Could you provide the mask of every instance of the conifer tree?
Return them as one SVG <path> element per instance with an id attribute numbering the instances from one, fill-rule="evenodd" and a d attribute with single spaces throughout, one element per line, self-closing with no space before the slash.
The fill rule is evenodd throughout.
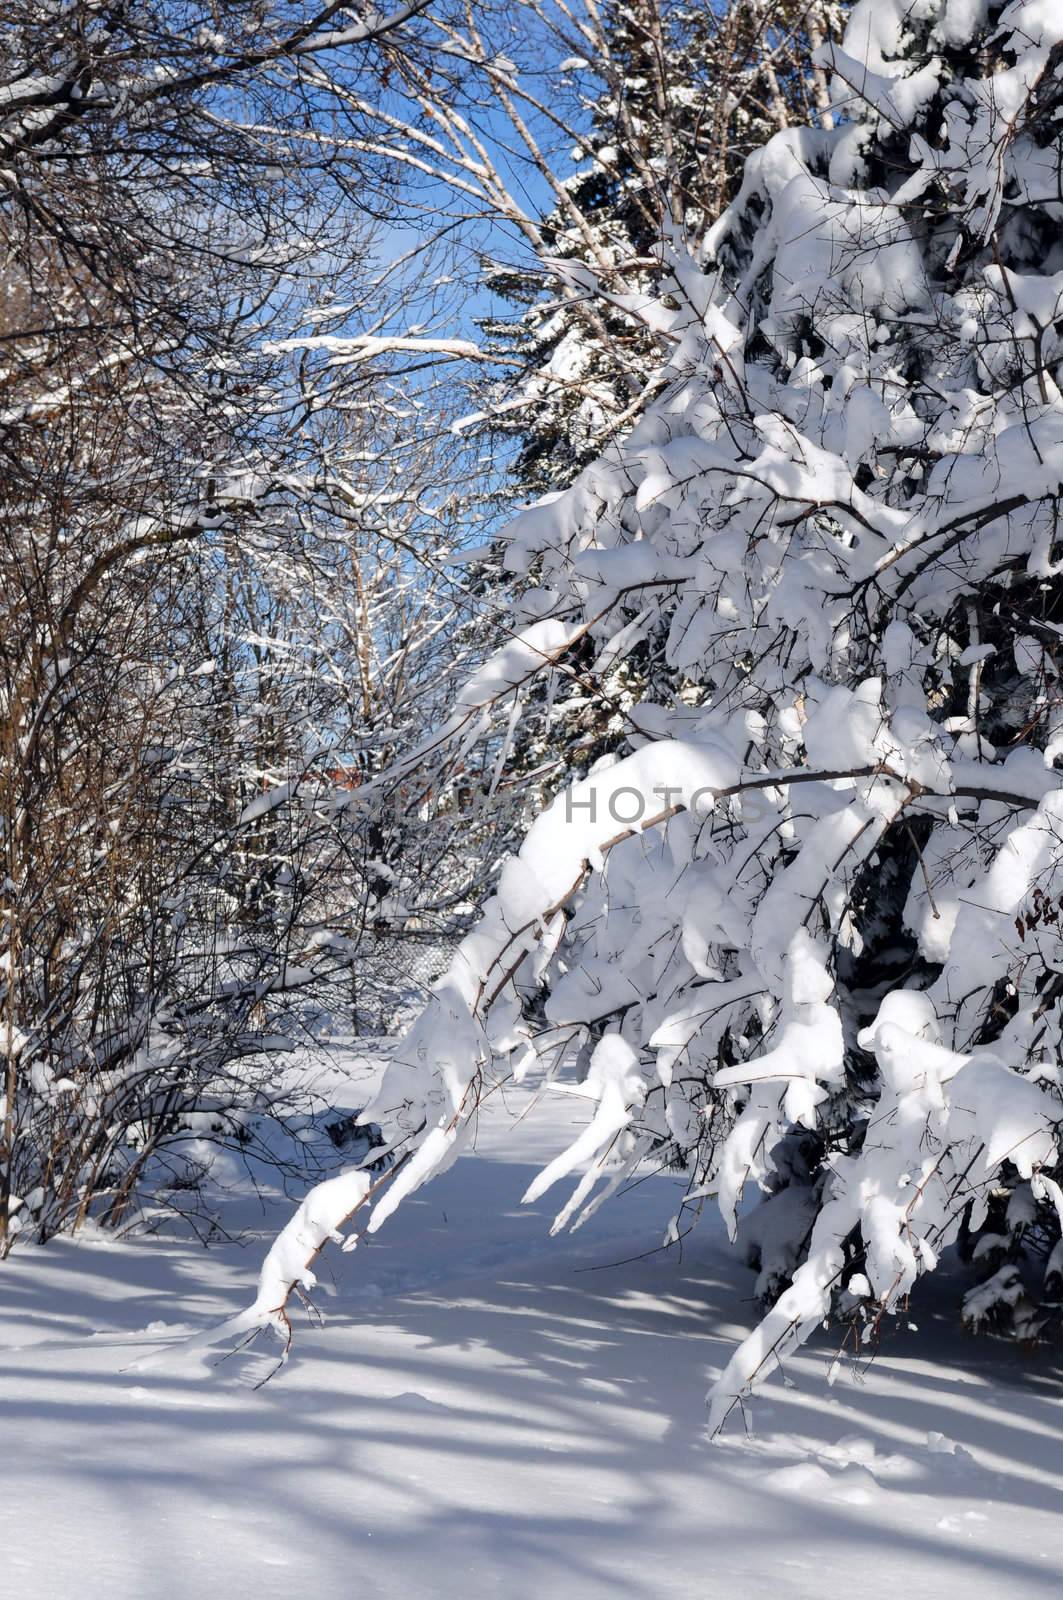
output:
<path id="1" fill-rule="evenodd" d="M 529 1186 L 529 1201 L 573 1179 L 554 1228 L 579 1225 L 637 1171 L 664 1164 L 687 1172 L 690 1188 L 665 1237 L 680 1237 L 711 1198 L 757 1268 L 766 1314 L 720 1375 L 711 1398 L 714 1429 L 828 1318 L 842 1319 L 865 1349 L 950 1248 L 971 1265 L 961 1314 L 1029 1340 L 1056 1327 L 1063 1262 L 1061 1162 L 1063 743 L 1059 505 L 1063 473 L 1063 12 L 1038 0 L 958 5 L 951 0 L 859 0 L 840 44 L 826 46 L 835 125 L 784 129 L 747 160 L 739 193 L 709 233 L 673 254 L 670 292 L 651 314 L 671 343 L 658 395 L 627 438 L 510 526 L 506 562 L 526 583 L 520 633 L 468 684 L 440 738 L 463 735 L 472 715 L 507 709 L 532 678 L 563 672 L 590 640 L 600 667 L 649 644 L 671 674 L 629 707 L 616 746 L 538 816 L 420 1019 L 396 1051 L 373 1108 L 398 1159 L 383 1185 L 359 1169 L 309 1197 L 265 1261 L 257 1301 L 228 1331 L 285 1323 L 284 1304 L 312 1254 L 367 1202 L 369 1232 L 470 1143 L 481 1098 L 511 1078 L 561 1079 L 588 1102 L 588 1124 Z"/>
<path id="2" fill-rule="evenodd" d="M 573 116 L 586 125 L 571 151 L 577 167 L 566 181 L 567 204 L 555 207 L 542 227 L 543 248 L 551 257 L 595 271 L 603 294 L 574 299 L 559 297 L 554 276 L 497 267 L 488 278 L 493 290 L 517 309 L 517 321 L 499 315 L 485 322 L 485 331 L 512 365 L 504 387 L 493 389 L 498 431 L 518 441 L 510 484 L 516 497 L 551 491 L 570 481 L 635 414 L 661 360 L 660 341 L 642 319 L 608 300 L 611 292 L 649 303 L 660 290 L 662 225 L 697 235 L 716 219 L 736 188 L 746 155 L 782 127 L 814 117 L 830 120 L 823 72 L 812 64 L 813 49 L 837 29 L 844 5 L 835 0 L 737 0 L 714 6 L 654 0 L 612 0 L 594 18 L 596 48 L 563 63 L 573 84 Z"/>

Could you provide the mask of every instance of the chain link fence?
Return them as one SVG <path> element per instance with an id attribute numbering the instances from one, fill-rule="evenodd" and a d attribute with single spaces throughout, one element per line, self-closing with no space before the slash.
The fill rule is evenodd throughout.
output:
<path id="1" fill-rule="evenodd" d="M 460 936 L 441 936 L 435 932 L 405 932 L 398 934 L 388 931 L 375 936 L 368 935 L 356 961 L 352 965 L 349 982 L 349 1024 L 354 1035 L 382 1037 L 399 1032 L 423 1004 L 436 980 L 446 971 Z"/>

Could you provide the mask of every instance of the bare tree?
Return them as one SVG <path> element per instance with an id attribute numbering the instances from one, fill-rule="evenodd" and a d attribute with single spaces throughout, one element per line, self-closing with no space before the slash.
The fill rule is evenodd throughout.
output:
<path id="1" fill-rule="evenodd" d="M 356 728 L 336 684 L 348 676 L 362 685 L 361 722 L 427 678 L 420 645 L 438 634 L 438 619 L 422 625 L 423 565 L 404 573 L 395 602 L 404 619 L 400 669 L 391 658 L 379 601 L 394 576 L 364 541 L 351 550 L 352 500 L 361 529 L 411 550 L 428 524 L 420 508 L 426 436 L 396 444 L 393 406 L 366 402 L 323 424 L 285 333 L 341 325 L 382 285 L 373 228 L 387 213 L 395 179 L 385 152 L 366 153 L 349 100 L 356 84 L 375 92 L 425 6 L 403 4 L 386 16 L 356 8 L 224 5 L 205 21 L 160 4 L 54 6 L 22 0 L 4 7 L 0 52 L 0 622 L 0 791 L 2 795 L 0 1251 L 30 1222 L 40 1237 L 95 1210 L 121 1218 L 151 1158 L 194 1111 L 237 1133 L 250 1095 L 269 1091 L 268 1038 L 293 993 L 350 966 L 350 954 L 319 938 L 324 894 L 318 877 L 342 849 L 323 751 L 349 748 Z M 298 614 L 348 562 L 326 619 Z M 273 789 L 319 797 L 255 811 Z M 342 529 L 327 509 L 348 497 Z M 328 459 L 329 505 L 319 494 Z"/>

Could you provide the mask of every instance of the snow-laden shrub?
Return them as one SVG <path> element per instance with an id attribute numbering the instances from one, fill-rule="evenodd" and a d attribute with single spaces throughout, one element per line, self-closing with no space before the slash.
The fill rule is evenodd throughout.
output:
<path id="1" fill-rule="evenodd" d="M 370 1231 L 463 1148 L 484 1091 L 508 1075 L 568 1076 L 592 1111 L 583 1133 L 533 1183 L 529 1199 L 580 1172 L 555 1226 L 578 1225 L 643 1162 L 684 1168 L 691 1184 L 674 1235 L 714 1196 L 732 1233 L 756 1189 L 771 1209 L 749 1223 L 770 1309 L 715 1385 L 713 1426 L 828 1315 L 862 1318 L 868 1337 L 954 1242 L 974 1261 L 969 1317 L 1035 1335 L 1050 1315 L 1042 1293 L 1061 1273 L 1058 1155 L 1063 827 L 1059 504 L 1063 483 L 1063 10 L 1054 0 L 860 0 L 840 48 L 829 48 L 836 126 L 780 133 L 748 162 L 739 197 L 704 240 L 666 246 L 670 294 L 646 312 L 670 347 L 664 392 L 623 444 L 509 529 L 508 566 L 526 578 L 519 637 L 495 671 L 491 694 L 508 707 L 531 672 L 577 671 L 589 694 L 624 656 L 639 656 L 670 693 L 616 708 L 617 750 L 540 815 L 424 1013 L 395 1054 L 372 1112 L 401 1156 L 384 1183 L 356 1172 L 308 1200 L 271 1255 L 247 1325 L 276 1320 L 308 1257 L 367 1198 Z"/>

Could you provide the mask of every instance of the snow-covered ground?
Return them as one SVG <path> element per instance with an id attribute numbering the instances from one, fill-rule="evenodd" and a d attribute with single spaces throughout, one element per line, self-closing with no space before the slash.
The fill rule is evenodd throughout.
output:
<path id="1" fill-rule="evenodd" d="M 227 1219 L 244 1241 L 206 1251 L 179 1241 L 57 1243 L 19 1251 L 0 1271 L 0 1535 L 6 1591 L 22 1600 L 184 1600 L 195 1596 L 420 1597 L 693 1600 L 844 1594 L 991 1599 L 1059 1595 L 1063 1560 L 1063 1389 L 1059 1359 L 958 1337 L 925 1299 L 867 1368 L 846 1368 L 829 1385 L 830 1340 L 801 1354 L 751 1411 L 751 1433 L 709 1443 L 702 1394 L 755 1317 L 750 1278 L 709 1221 L 677 1252 L 650 1254 L 672 1209 L 665 1177 L 641 1182 L 572 1238 L 548 1239 L 549 1203 L 523 1209 L 518 1201 L 539 1162 L 557 1151 L 582 1108 L 560 1095 L 532 1111 L 516 1138 L 511 1120 L 527 1103 L 516 1095 L 494 1107 L 472 1156 L 412 1199 L 366 1248 L 322 1262 L 324 1326 L 299 1320 L 290 1366 L 256 1390 L 273 1354 L 182 1356 L 177 1335 L 215 1323 L 251 1297 L 259 1255 L 291 1204 L 234 1200 Z M 162 1362 L 133 1366 L 163 1345 Z"/>

